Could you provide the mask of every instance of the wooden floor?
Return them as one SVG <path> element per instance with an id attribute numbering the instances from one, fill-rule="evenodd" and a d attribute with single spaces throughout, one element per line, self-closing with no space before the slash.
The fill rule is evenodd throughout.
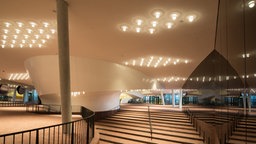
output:
<path id="1" fill-rule="evenodd" d="M 41 127 L 48 126 L 56 124 L 60 124 L 62 120 L 61 119 L 61 115 L 55 114 L 54 115 L 40 114 L 30 113 L 26 112 L 26 108 L 24 107 L 0 107 L 0 135 L 3 134 L 15 132 L 32 129 Z M 80 119 L 81 119 L 81 116 L 79 115 L 73 115 L 73 120 Z"/>

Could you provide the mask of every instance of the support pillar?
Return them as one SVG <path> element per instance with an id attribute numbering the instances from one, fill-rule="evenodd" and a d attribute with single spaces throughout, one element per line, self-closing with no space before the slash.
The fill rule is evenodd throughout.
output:
<path id="1" fill-rule="evenodd" d="M 172 106 L 175 107 L 175 93 L 173 88 L 172 91 Z"/>
<path id="2" fill-rule="evenodd" d="M 180 97 L 179 104 L 179 108 L 182 109 L 182 97 L 183 93 L 182 95 L 182 89 L 179 90 Z"/>
<path id="3" fill-rule="evenodd" d="M 161 95 L 162 101 L 162 105 L 166 105 L 165 104 L 163 93 L 163 90 L 161 90 Z"/>
<path id="4" fill-rule="evenodd" d="M 246 115 L 246 92 L 243 92 L 244 96 L 243 94 L 243 105 L 244 111 L 244 115 Z"/>
<path id="5" fill-rule="evenodd" d="M 247 99 L 248 106 L 248 110 L 250 114 L 251 111 L 251 95 L 249 91 Z"/>
<path id="6" fill-rule="evenodd" d="M 70 69 L 69 50 L 69 40 L 68 21 L 68 4 L 66 0 L 57 0 L 57 25 L 58 35 L 58 39 L 59 67 L 60 88 L 61 104 L 61 108 L 62 122 L 65 123 L 71 121 L 72 116 L 71 99 L 70 80 Z"/>

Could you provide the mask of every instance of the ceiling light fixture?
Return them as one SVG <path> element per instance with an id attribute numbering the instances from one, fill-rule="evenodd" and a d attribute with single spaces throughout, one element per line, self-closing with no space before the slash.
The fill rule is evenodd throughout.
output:
<path id="1" fill-rule="evenodd" d="M 187 16 L 187 18 L 189 22 L 193 22 L 195 20 L 196 16 L 194 15 L 191 15 Z"/>
<path id="2" fill-rule="evenodd" d="M 157 19 L 160 18 L 163 14 L 163 12 L 159 10 L 157 10 L 153 12 L 153 16 Z"/>
<path id="3" fill-rule="evenodd" d="M 249 1 L 248 4 L 249 8 L 253 8 L 255 5 L 255 1 L 253 0 Z"/>
<path id="4" fill-rule="evenodd" d="M 128 30 L 128 26 L 126 25 L 122 25 L 121 28 L 122 31 L 125 32 Z"/>
<path id="5" fill-rule="evenodd" d="M 29 48 L 36 47 L 40 48 L 44 46 L 45 46 L 46 42 L 51 39 L 54 38 L 54 34 L 56 33 L 56 26 L 55 22 L 37 22 L 39 23 L 34 22 L 18 21 L 19 22 L 13 21 L 8 21 L 6 22 L 0 21 L 0 26 L 2 22 L 3 24 L 2 30 L 0 32 L 1 43 L 0 44 L 3 48 L 20 48 L 31 47 Z M 34 43 L 33 44 L 33 45 L 30 44 Z"/>
<path id="6" fill-rule="evenodd" d="M 168 22 L 164 25 L 166 25 L 167 29 L 171 29 L 173 27 L 173 23 L 172 22 Z"/>
<path id="7" fill-rule="evenodd" d="M 150 27 L 156 28 L 157 26 L 157 31 L 159 31 L 163 30 L 163 28 L 171 29 L 175 24 L 175 26 L 179 24 L 180 23 L 176 22 L 178 20 L 188 23 L 194 22 L 197 17 L 198 19 L 198 15 L 197 12 L 193 12 L 193 14 L 189 13 L 186 13 L 184 14 L 178 11 L 174 11 L 165 15 L 164 16 L 165 11 L 161 10 L 154 10 L 150 15 L 154 17 L 153 21 L 151 18 L 153 17 L 143 18 L 139 16 L 132 19 L 132 22 L 129 27 L 125 24 L 124 26 L 123 24 L 118 26 L 118 29 L 124 32 L 128 31 L 127 30 L 138 33 L 142 32 L 147 33 Z M 149 30 L 151 31 L 147 34 L 150 34 L 154 33 L 153 30 Z M 187 17 L 183 16 L 186 15 L 187 15 Z"/>
<path id="8" fill-rule="evenodd" d="M 152 27 L 156 27 L 158 23 L 157 21 L 151 21 Z"/>
<path id="9" fill-rule="evenodd" d="M 136 30 L 137 33 L 140 33 L 141 32 L 141 28 L 139 27 L 137 27 Z"/>
<path id="10" fill-rule="evenodd" d="M 155 30 L 154 28 L 150 28 L 149 30 L 150 34 L 152 34 L 156 31 Z"/>
<path id="11" fill-rule="evenodd" d="M 176 20 L 180 15 L 180 13 L 178 12 L 174 12 L 170 14 L 170 18 L 171 17 L 173 21 L 177 21 Z"/>
<path id="12" fill-rule="evenodd" d="M 184 63 L 185 64 L 189 63 L 189 60 L 187 59 L 172 58 L 172 59 L 169 57 L 157 57 L 151 56 L 149 57 L 140 58 L 129 60 L 124 62 L 125 65 L 135 66 L 139 66 L 152 67 L 156 68 L 160 66 L 164 66 L 165 68 L 165 66 L 173 64 L 174 65 L 180 64 Z M 140 60 L 140 64 L 136 65 L 136 61 L 139 62 Z"/>
<path id="13" fill-rule="evenodd" d="M 142 19 L 137 19 L 136 22 L 137 25 L 140 26 L 142 25 L 143 21 Z"/>
<path id="14" fill-rule="evenodd" d="M 11 80 L 28 80 L 29 78 L 29 74 L 27 73 L 11 73 L 8 79 Z"/>

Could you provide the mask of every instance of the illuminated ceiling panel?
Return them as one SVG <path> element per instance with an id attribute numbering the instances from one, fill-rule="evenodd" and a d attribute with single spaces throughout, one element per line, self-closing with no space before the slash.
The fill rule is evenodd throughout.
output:
<path id="1" fill-rule="evenodd" d="M 27 73 L 11 73 L 9 76 L 8 80 L 28 80 L 29 78 L 29 74 Z"/>
<path id="2" fill-rule="evenodd" d="M 186 64 L 187 64 L 192 61 L 191 60 L 179 58 L 166 57 L 150 56 L 149 57 L 139 58 L 129 60 L 124 62 L 125 65 L 129 66 L 146 67 L 151 67 L 155 68 L 160 67 L 164 67 L 169 65 Z"/>
<path id="3" fill-rule="evenodd" d="M 156 9 L 155 11 L 154 9 L 148 17 L 143 17 L 139 16 L 132 18 L 133 19 L 129 22 L 121 24 L 118 26 L 121 31 L 124 32 L 129 32 L 144 33 L 153 34 L 162 30 L 167 29 L 165 30 L 171 29 L 179 25 L 179 23 L 192 23 L 199 19 L 199 13 L 195 12 L 185 12 L 183 13 L 179 11 L 165 11 L 161 9 Z"/>
<path id="4" fill-rule="evenodd" d="M 54 22 L 50 22 L 46 21 L 42 22 L 38 21 L 0 21 L 0 44 L 1 48 L 38 48 L 45 47 L 50 40 L 55 38 L 56 32 L 56 23 Z"/>

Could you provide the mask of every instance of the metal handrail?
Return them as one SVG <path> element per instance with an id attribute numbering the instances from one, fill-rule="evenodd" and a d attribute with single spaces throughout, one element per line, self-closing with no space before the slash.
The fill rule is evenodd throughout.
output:
<path id="1" fill-rule="evenodd" d="M 152 127 L 151 118 L 150 111 L 150 107 L 148 105 L 148 112 L 149 126 L 151 139 L 152 141 Z"/>
<path id="2" fill-rule="evenodd" d="M 95 113 L 87 108 L 81 107 L 81 114 L 83 118 L 79 120 L 77 120 L 65 123 L 42 127 L 33 129 L 16 132 L 5 134 L 0 135 L 0 142 L 1 144 L 10 143 L 15 144 L 15 140 L 21 140 L 21 143 L 26 143 L 25 141 L 26 134 L 29 134 L 29 138 L 27 141 L 27 143 L 32 143 L 39 144 L 40 140 L 39 139 L 43 140 L 43 144 L 45 139 L 49 141 L 47 142 L 50 143 L 50 140 L 54 141 L 53 143 L 61 143 L 63 144 L 65 140 L 65 144 L 85 144 L 83 143 L 89 144 L 94 136 L 94 119 Z M 69 128 L 67 133 L 63 132 L 64 131 L 60 132 L 60 128 Z M 8 143 L 7 138 L 9 136 L 12 138 L 8 140 L 13 141 Z M 43 135 L 44 136 L 40 137 L 39 136 L 43 131 Z M 21 136 L 21 139 L 17 139 L 18 136 Z M 84 122 L 86 122 L 87 126 L 84 125 Z M 52 136 L 51 134 L 51 129 L 53 132 Z M 35 136 L 32 139 L 31 135 Z M 56 142 L 55 137 L 56 135 L 57 142 Z M 47 132 L 49 133 L 45 135 L 46 131 Z M 57 134 L 54 133 L 57 131 Z M 63 140 L 64 136 L 65 134 L 65 139 L 64 138 Z M 33 142 L 31 142 L 32 140 L 33 139 Z M 82 128 L 84 127 L 85 129 Z"/>
<path id="3" fill-rule="evenodd" d="M 23 106 L 21 107 L 25 106 L 24 102 L 22 101 L 0 101 L 0 107 L 20 107 Z"/>

